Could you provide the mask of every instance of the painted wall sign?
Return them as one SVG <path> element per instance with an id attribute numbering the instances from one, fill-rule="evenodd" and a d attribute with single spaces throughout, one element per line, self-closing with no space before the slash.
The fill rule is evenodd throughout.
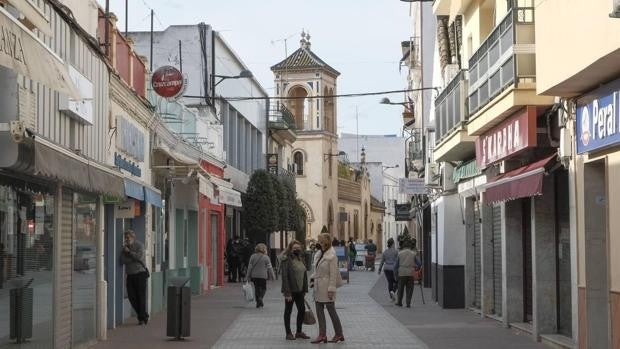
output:
<path id="1" fill-rule="evenodd" d="M 485 168 L 489 165 L 515 155 L 526 149 L 537 146 L 536 128 L 536 107 L 532 106 L 528 106 L 500 124 L 485 133 L 475 140 L 477 164 L 480 169 Z"/>
<path id="2" fill-rule="evenodd" d="M 588 103 L 579 105 L 577 107 L 576 131 L 577 153 L 580 154 L 596 150 L 620 143 L 620 133 L 618 128 L 620 121 L 619 91 L 617 91 L 594 99 Z"/>
<path id="3" fill-rule="evenodd" d="M 73 83 L 69 72 L 61 58 L 45 45 L 45 43 L 38 38 L 14 17 L 3 7 L 0 6 L 0 65 L 4 66 L 32 79 L 42 83 L 58 91 L 75 99 L 81 99 L 80 93 Z"/>
<path id="4" fill-rule="evenodd" d="M 125 158 L 123 158 L 121 154 L 115 153 L 114 156 L 114 165 L 130 173 L 135 176 L 140 177 L 141 177 L 141 170 L 139 166 L 133 162 Z"/>
<path id="5" fill-rule="evenodd" d="M 184 92 L 187 82 L 182 73 L 174 67 L 170 66 L 162 66 L 153 73 L 151 83 L 154 90 L 157 94 L 163 97 L 173 99 L 179 97 Z"/>
<path id="6" fill-rule="evenodd" d="M 144 161 L 145 153 L 145 136 L 142 130 L 126 119 L 122 117 L 117 117 L 117 127 L 118 127 L 116 140 L 117 148 L 130 156 L 141 162 Z"/>

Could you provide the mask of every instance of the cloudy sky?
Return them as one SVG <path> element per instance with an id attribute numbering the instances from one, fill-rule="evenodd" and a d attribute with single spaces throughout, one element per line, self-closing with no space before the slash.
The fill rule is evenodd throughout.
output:
<path id="1" fill-rule="evenodd" d="M 329 64 L 341 72 L 338 93 L 352 93 L 405 89 L 405 68 L 400 74 L 398 62 L 401 56 L 400 42 L 408 39 L 410 32 L 409 4 L 395 0 L 167 0 L 129 0 L 129 30 L 148 30 L 150 26 L 150 7 L 155 11 L 154 30 L 161 30 L 170 25 L 208 23 L 225 38 L 267 90 L 273 95 L 273 77 L 270 66 L 284 59 L 285 53 L 284 39 L 288 37 L 287 44 L 289 54 L 299 47 L 300 34 L 303 28 L 311 34 L 312 50 Z M 380 96 L 342 98 L 338 100 L 338 116 L 339 132 L 356 133 L 356 106 L 359 111 L 359 134 L 398 134 L 402 124 L 400 107 L 379 104 Z M 110 0 L 110 10 L 118 16 L 118 28 L 125 29 L 125 0 Z M 392 101 L 402 101 L 403 95 L 389 95 Z M 102 7 L 106 0 L 98 0 Z"/>

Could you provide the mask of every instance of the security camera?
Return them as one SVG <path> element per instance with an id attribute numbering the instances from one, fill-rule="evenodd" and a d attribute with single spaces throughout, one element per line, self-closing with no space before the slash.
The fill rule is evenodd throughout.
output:
<path id="1" fill-rule="evenodd" d="M 620 0 L 613 0 L 612 11 L 609 15 L 609 17 L 616 18 L 620 18 Z"/>

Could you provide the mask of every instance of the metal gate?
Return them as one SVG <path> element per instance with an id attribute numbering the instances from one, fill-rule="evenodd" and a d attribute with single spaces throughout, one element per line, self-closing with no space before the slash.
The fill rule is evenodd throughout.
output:
<path id="1" fill-rule="evenodd" d="M 493 233 L 492 237 L 493 255 L 493 298 L 494 302 L 493 311 L 496 315 L 501 316 L 502 314 L 502 260 L 501 241 L 501 226 L 502 218 L 500 205 L 494 205 L 492 208 L 493 226 L 492 224 Z"/>
<path id="2" fill-rule="evenodd" d="M 474 240 L 472 245 L 474 249 L 474 298 L 473 305 L 476 309 L 481 307 L 481 221 L 480 212 L 479 201 L 473 201 L 474 207 Z"/>
<path id="3" fill-rule="evenodd" d="M 68 189 L 62 189 L 59 247 L 60 255 L 58 269 L 58 295 L 55 297 L 57 301 L 55 310 L 56 314 L 56 329 L 55 340 L 57 348 L 70 348 L 72 341 L 72 283 L 73 263 L 72 259 L 73 255 L 73 192 Z"/>

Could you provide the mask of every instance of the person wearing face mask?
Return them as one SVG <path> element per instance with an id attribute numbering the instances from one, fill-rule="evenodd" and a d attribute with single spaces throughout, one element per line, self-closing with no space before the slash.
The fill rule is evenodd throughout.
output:
<path id="1" fill-rule="evenodd" d="M 326 322 L 324 309 L 327 308 L 331 321 L 334 327 L 335 335 L 329 342 L 337 343 L 345 340 L 343 334 L 342 326 L 335 307 L 336 289 L 339 285 L 340 277 L 340 272 L 337 263 L 337 259 L 335 251 L 331 243 L 331 239 L 329 233 L 323 233 L 319 235 L 319 241 L 320 250 L 315 257 L 315 271 L 311 278 L 314 286 L 314 296 L 316 307 L 317 318 L 319 326 L 319 336 L 310 343 L 316 344 L 328 342 L 326 331 Z"/>
<path id="2" fill-rule="evenodd" d="M 302 330 L 305 311 L 305 295 L 308 291 L 308 287 L 307 270 L 303 260 L 301 245 L 299 241 L 293 239 L 289 244 L 281 258 L 282 285 L 281 290 L 285 298 L 284 322 L 285 326 L 287 340 L 304 339 L 310 339 Z M 293 305 L 297 308 L 296 332 L 293 336 L 290 326 L 290 322 Z"/>

